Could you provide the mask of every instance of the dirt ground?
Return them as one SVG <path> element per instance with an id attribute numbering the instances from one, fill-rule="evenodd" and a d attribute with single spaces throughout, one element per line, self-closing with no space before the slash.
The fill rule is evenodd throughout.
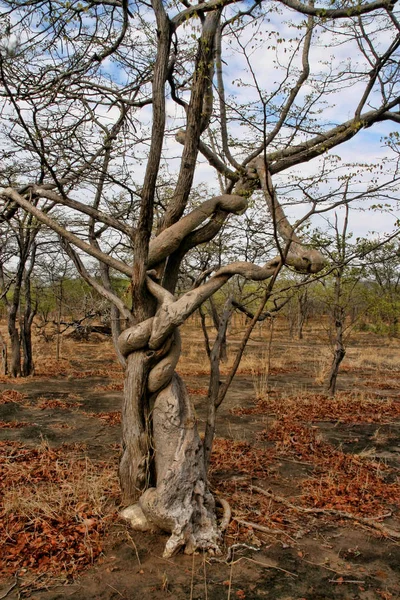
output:
<path id="1" fill-rule="evenodd" d="M 387 600 L 400 598 L 400 342 L 358 333 L 350 342 L 339 380 L 339 392 L 334 400 L 322 395 L 323 378 L 329 364 L 329 352 L 321 335 L 309 331 L 303 340 L 294 341 L 278 330 L 268 357 L 268 331 L 260 329 L 254 334 L 232 388 L 220 410 L 210 481 L 214 493 L 229 501 L 234 517 L 221 543 L 221 557 L 177 555 L 171 559 L 162 559 L 165 534 L 139 534 L 118 520 L 119 498 L 116 470 L 119 454 L 122 377 L 109 340 L 96 334 L 86 343 L 63 339 L 62 360 L 54 360 L 54 342 L 36 344 L 36 375 L 26 379 L 0 379 L 0 438 L 3 533 L 0 599 L 30 598 L 40 600 L 71 599 L 75 600 L 160 599 L 246 599 L 313 600 L 334 599 Z M 196 407 L 200 429 L 204 426 L 207 385 L 207 361 L 200 332 L 189 326 L 184 333 L 184 356 L 177 369 L 185 379 Z M 240 337 L 234 333 L 229 350 L 230 360 Z"/>

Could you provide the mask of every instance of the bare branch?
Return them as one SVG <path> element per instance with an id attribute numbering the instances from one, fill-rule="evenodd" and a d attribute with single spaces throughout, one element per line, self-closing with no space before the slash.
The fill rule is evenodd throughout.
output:
<path id="1" fill-rule="evenodd" d="M 185 10 L 177 14 L 172 20 L 173 25 L 177 27 L 186 21 L 188 18 L 201 12 L 205 13 L 216 9 L 220 9 L 234 3 L 238 0 L 211 0 L 208 2 L 204 2 L 191 6 Z"/>
<path id="2" fill-rule="evenodd" d="M 145 282 L 150 238 L 152 229 L 154 214 L 154 197 L 162 150 L 165 131 L 165 85 L 168 75 L 168 65 L 170 49 L 171 35 L 170 23 L 161 0 L 153 0 L 152 4 L 157 23 L 157 36 L 158 42 L 157 53 L 152 84 L 153 98 L 153 118 L 151 142 L 142 192 L 141 196 L 140 211 L 134 246 L 134 263 L 132 273 L 133 290 L 132 301 L 138 312 L 137 318 L 145 318 L 144 309 L 141 300 L 145 291 Z"/>
<path id="3" fill-rule="evenodd" d="M 33 215 L 41 222 L 50 228 L 63 238 L 88 254 L 107 264 L 118 271 L 127 275 L 130 277 L 132 272 L 130 267 L 118 260 L 98 250 L 85 242 L 67 230 L 46 214 L 26 200 L 17 192 L 11 188 L 7 188 L 3 190 L 1 195 L 14 201 L 29 213 Z"/>
<path id="4" fill-rule="evenodd" d="M 123 233 L 132 239 L 134 232 L 135 231 L 120 220 L 115 219 L 111 216 L 88 205 L 52 191 L 44 189 L 42 186 L 32 185 L 31 188 L 33 195 L 48 199 L 58 204 L 60 204 L 76 210 L 93 218 Z"/>
<path id="5" fill-rule="evenodd" d="M 61 242 L 63 247 L 73 262 L 78 272 L 85 281 L 102 296 L 117 307 L 120 312 L 128 322 L 132 322 L 132 316 L 129 309 L 118 296 L 103 286 L 93 277 L 88 273 L 81 260 L 69 243 L 66 238 L 61 238 Z"/>
<path id="6" fill-rule="evenodd" d="M 335 19 L 340 18 L 347 18 L 369 13 L 381 9 L 387 9 L 392 10 L 398 0 L 389 0 L 377 1 L 365 4 L 357 4 L 356 6 L 337 9 L 328 9 L 315 7 L 309 4 L 304 4 L 297 0 L 278 0 L 284 5 L 294 10 L 303 14 L 310 15 L 318 17 Z"/>
<path id="7" fill-rule="evenodd" d="M 165 229 L 179 220 L 185 209 L 193 182 L 200 137 L 208 122 L 212 100 L 212 77 L 214 65 L 215 41 L 215 35 L 220 19 L 221 7 L 206 15 L 198 43 L 195 68 L 189 105 L 187 111 L 186 131 L 190 131 L 190 135 L 185 135 L 183 139 L 184 143 L 178 178 L 174 193 L 165 213 L 160 229 Z M 201 5 L 197 5 L 197 11 Z M 203 119 L 203 110 L 205 114 Z"/>
<path id="8" fill-rule="evenodd" d="M 199 225 L 206 219 L 213 215 L 217 210 L 221 210 L 227 213 L 239 213 L 245 210 L 247 206 L 246 199 L 238 195 L 223 195 L 214 197 L 204 202 L 185 217 L 181 218 L 178 222 L 163 230 L 150 244 L 148 266 L 152 267 L 163 260 L 177 249 L 184 239 Z"/>

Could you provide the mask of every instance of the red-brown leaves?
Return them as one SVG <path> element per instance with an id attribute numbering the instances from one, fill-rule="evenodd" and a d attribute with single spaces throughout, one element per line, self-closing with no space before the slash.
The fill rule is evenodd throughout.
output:
<path id="1" fill-rule="evenodd" d="M 0 421 L 0 429 L 1 429 L 21 428 L 32 425 L 32 423 L 16 421 L 10 421 L 8 422 L 4 421 Z"/>
<path id="2" fill-rule="evenodd" d="M 211 463 L 211 472 L 214 476 L 220 471 L 234 473 L 240 476 L 253 477 L 261 477 L 266 475 L 269 471 L 274 454 L 273 450 L 267 453 L 260 449 L 253 447 L 247 442 L 222 439 L 216 439 L 214 442 Z"/>
<path id="3" fill-rule="evenodd" d="M 342 393 L 337 394 L 334 398 L 321 394 L 300 394 L 292 396 L 282 396 L 271 395 L 266 399 L 259 400 L 252 408 L 235 408 L 232 412 L 236 414 L 274 414 L 280 417 L 288 416 L 294 420 L 309 422 L 321 420 L 347 423 L 370 422 L 386 423 L 400 416 L 400 403 L 390 398 L 369 397 L 360 394 Z"/>
<path id="4" fill-rule="evenodd" d="M 10 389 L 5 389 L 0 395 L 0 404 L 5 404 L 10 402 L 21 403 L 26 399 L 26 395 L 21 393 L 16 390 Z"/>
<path id="5" fill-rule="evenodd" d="M 37 405 L 37 409 L 38 408 L 42 410 L 49 409 L 61 409 L 66 410 L 74 408 L 81 405 L 81 403 L 69 401 L 42 397 L 38 399 Z"/>
<path id="6" fill-rule="evenodd" d="M 50 572 L 56 574 L 71 575 L 91 563 L 101 552 L 107 526 L 115 516 L 115 498 L 119 495 L 116 479 L 116 465 L 102 462 L 95 463 L 87 458 L 84 446 L 64 446 L 58 449 L 51 449 L 46 446 L 38 448 L 29 448 L 14 442 L 0 442 L 1 463 L 0 468 L 0 479 L 3 492 L 0 509 L 0 536 L 3 541 L 0 558 L 0 574 L 8 575 L 26 570 L 38 573 Z"/>
<path id="7" fill-rule="evenodd" d="M 269 431 L 262 433 L 259 437 L 275 442 L 275 449 L 279 455 L 291 456 L 297 460 L 305 461 L 314 467 L 314 476 L 302 482 L 302 500 L 304 504 L 314 507 L 347 511 L 357 515 L 376 516 L 383 513 L 391 504 L 400 505 L 400 484 L 386 481 L 391 469 L 384 464 L 370 459 L 346 453 L 323 441 L 316 428 L 298 424 L 287 417 L 276 422 Z"/>
<path id="8" fill-rule="evenodd" d="M 87 414 L 93 417 L 99 418 L 101 420 L 109 425 L 116 425 L 121 423 L 121 412 L 119 411 L 114 411 L 112 412 L 106 412 L 96 413 L 92 412 Z"/>

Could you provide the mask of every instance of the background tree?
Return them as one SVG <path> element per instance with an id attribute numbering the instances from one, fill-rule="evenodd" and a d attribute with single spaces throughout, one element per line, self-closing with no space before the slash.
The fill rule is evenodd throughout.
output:
<path id="1" fill-rule="evenodd" d="M 392 337 L 398 336 L 399 332 L 400 306 L 400 246 L 398 241 L 394 241 L 387 243 L 382 243 L 382 240 L 360 240 L 360 251 L 366 253 L 365 258 L 365 270 L 368 281 L 370 287 L 369 291 L 375 298 L 372 306 L 370 310 L 377 328 L 381 322 L 387 330 L 388 334 Z"/>
<path id="2" fill-rule="evenodd" d="M 36 239 L 40 228 L 40 223 L 29 212 L 13 218 L 9 223 L 7 231 L 3 228 L 3 237 L 0 250 L 0 284 L 2 292 L 3 300 L 7 308 L 7 318 L 8 332 L 11 346 L 10 363 L 10 372 L 13 377 L 30 375 L 33 371 L 32 341 L 31 334 L 33 319 L 38 306 L 32 296 L 31 278 L 35 263 L 37 251 Z M 21 363 L 21 347 L 23 359 Z"/>
<path id="3" fill-rule="evenodd" d="M 333 282 L 331 306 L 331 320 L 332 328 L 331 341 L 333 348 L 333 358 L 326 384 L 326 390 L 331 396 L 335 395 L 338 374 L 340 366 L 346 354 L 345 343 L 345 332 L 348 327 L 346 320 L 351 307 L 354 303 L 354 292 L 361 277 L 361 272 L 357 272 L 354 268 L 349 267 L 348 263 L 351 252 L 349 245 L 348 223 L 349 213 L 348 205 L 345 206 L 345 213 L 342 226 L 339 226 L 337 215 L 335 215 L 334 232 L 334 237 L 332 247 L 329 255 L 331 260 L 332 270 L 331 278 Z"/>
<path id="4" fill-rule="evenodd" d="M 169 556 L 179 548 L 217 550 L 219 540 L 213 498 L 208 488 L 203 448 L 185 386 L 174 370 L 180 355 L 179 325 L 235 275 L 259 282 L 274 277 L 283 264 L 305 273 L 317 273 L 325 263 L 319 252 L 305 245 L 285 216 L 271 177 L 318 157 L 381 121 L 400 121 L 396 109 L 400 98 L 396 80 L 400 29 L 394 2 L 385 0 L 345 7 L 336 2 L 318 7 L 291 0 L 239 3 L 235 2 L 173 3 L 168 7 L 159 0 L 149 3 L 109 2 L 32 3 L 2 0 L 4 25 L 0 56 L 0 81 L 2 88 L 2 134 L 7 140 L 7 150 L 2 149 L 3 160 L 18 167 L 14 182 L 2 191 L 3 219 L 9 220 L 22 209 L 63 238 L 63 246 L 83 278 L 116 307 L 129 326 L 119 337 L 119 351 L 126 361 L 123 415 L 123 452 L 119 471 L 125 502 L 133 504 L 129 513 L 137 527 L 144 529 L 154 523 L 172 534 L 164 552 Z M 267 204 L 278 252 L 262 266 L 241 260 L 224 264 L 198 281 L 196 288 L 175 294 L 182 259 L 192 249 L 213 239 L 230 216 L 246 211 L 250 198 Z M 217 172 L 225 192 L 203 201 L 197 208 L 189 209 L 189 200 L 200 156 Z M 122 300 L 103 277 L 102 283 L 90 273 L 82 252 L 130 279 L 131 298 Z M 346 86 L 352 86 L 351 118 L 337 122 L 324 116 L 325 103 Z M 339 45 L 349 58 L 328 66 L 313 58 L 312 47 Z M 178 149 L 174 139 L 182 146 L 171 192 L 161 200 L 158 191 L 163 184 L 163 162 L 168 155 L 172 166 Z M 335 200 L 317 203 L 303 194 L 309 205 L 302 219 L 335 206 Z M 59 213 L 50 217 L 43 208 L 45 202 L 57 203 Z M 28 155 L 30 169 L 23 171 Z M 232 68 L 237 82 L 232 88 Z M 356 50 L 355 67 L 350 59 Z M 177 118 L 170 118 L 172 105 Z"/>

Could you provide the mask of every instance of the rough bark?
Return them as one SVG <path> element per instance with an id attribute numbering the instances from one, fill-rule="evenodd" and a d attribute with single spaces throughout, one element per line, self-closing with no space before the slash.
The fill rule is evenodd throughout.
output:
<path id="1" fill-rule="evenodd" d="M 36 255 L 36 247 L 33 242 L 32 246 L 30 263 L 23 276 L 24 286 L 25 305 L 21 327 L 20 337 L 23 351 L 22 372 L 22 376 L 26 377 L 32 374 L 34 370 L 32 343 L 32 328 L 33 320 L 37 310 L 37 303 L 32 303 L 31 284 L 31 275 L 32 273 Z"/>
<path id="2" fill-rule="evenodd" d="M 122 411 L 122 455 L 119 470 L 120 479 L 123 496 L 123 501 L 127 504 L 137 501 L 141 494 L 148 486 L 151 480 L 149 467 L 150 435 L 148 418 L 148 396 L 146 388 L 150 357 L 144 350 L 128 354 L 125 374 L 124 393 L 124 401 Z"/>
<path id="3" fill-rule="evenodd" d="M 210 374 L 209 387 L 207 399 L 208 408 L 206 426 L 204 438 L 204 458 L 207 469 L 210 460 L 215 432 L 216 418 L 216 414 L 219 403 L 218 402 L 221 383 L 220 378 L 220 363 L 223 358 L 223 351 L 224 345 L 226 350 L 226 335 L 227 329 L 233 309 L 232 304 L 232 298 L 228 298 L 221 316 L 218 320 L 218 327 L 216 339 L 210 353 Z"/>
<path id="4" fill-rule="evenodd" d="M 165 547 L 165 556 L 170 556 L 184 546 L 187 553 L 191 553 L 198 548 L 218 552 L 218 531 L 213 497 L 208 490 L 202 443 L 198 434 L 194 412 L 184 384 L 174 370 L 180 355 L 180 340 L 178 330 L 157 350 L 150 350 L 148 344 L 154 319 L 148 319 L 144 328 L 139 326 L 132 327 L 120 335 L 120 352 L 126 356 L 125 395 L 123 411 L 123 454 L 120 466 L 120 477 L 126 503 L 137 502 L 122 513 L 135 529 L 144 530 L 156 526 L 172 534 Z M 163 299 L 168 303 L 172 299 L 168 296 Z"/>
<path id="5" fill-rule="evenodd" d="M 164 556 L 171 556 L 184 545 L 186 553 L 191 553 L 198 549 L 217 552 L 219 535 L 216 521 L 214 500 L 208 489 L 207 478 L 203 455 L 203 448 L 197 429 L 193 408 L 184 384 L 175 372 L 169 385 L 157 395 L 153 411 L 153 428 L 155 461 L 157 476 L 157 484 L 155 488 L 150 488 L 141 496 L 139 503 L 146 517 L 162 529 L 172 534 L 165 547 Z"/>
<path id="6" fill-rule="evenodd" d="M 11 346 L 10 369 L 10 373 L 12 377 L 18 377 L 21 373 L 21 349 L 19 331 L 16 323 L 19 300 L 16 303 L 16 290 L 14 290 L 14 296 L 13 301 L 8 310 L 8 330 Z"/>
<path id="7" fill-rule="evenodd" d="M 335 345 L 334 356 L 328 380 L 327 389 L 328 393 L 332 396 L 334 396 L 336 391 L 336 387 L 338 374 L 341 362 L 342 362 L 345 356 L 346 352 L 343 339 L 343 316 L 337 315 L 335 322 L 336 336 Z"/>
<path id="8" fill-rule="evenodd" d="M 0 332 L 0 375 L 7 375 L 8 371 L 7 354 L 7 345 Z"/>

